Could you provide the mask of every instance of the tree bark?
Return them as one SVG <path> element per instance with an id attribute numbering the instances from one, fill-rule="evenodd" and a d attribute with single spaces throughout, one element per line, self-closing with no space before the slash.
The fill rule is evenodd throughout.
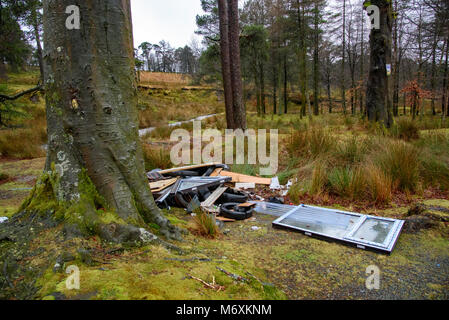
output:
<path id="1" fill-rule="evenodd" d="M 239 21 L 238 0 L 229 0 L 228 3 L 229 31 L 229 41 L 230 59 L 233 100 L 233 109 L 234 125 L 235 129 L 241 129 L 245 130 L 247 127 L 245 106 L 243 102 L 243 89 L 241 71 L 240 46 L 240 32 Z"/>
<path id="2" fill-rule="evenodd" d="M 231 129 L 235 129 L 234 118 L 234 114 L 233 93 L 231 71 L 229 28 L 228 5 L 226 0 L 218 0 L 219 17 L 220 23 L 219 22 L 220 34 L 221 62 L 224 91 L 225 105 L 226 112 L 227 128 Z"/>
<path id="3" fill-rule="evenodd" d="M 134 70 L 132 27 L 130 2 L 126 0 L 115 0 L 103 1 L 93 0 L 77 1 L 81 15 L 81 30 L 67 30 L 65 26 L 65 8 L 74 2 L 70 0 L 44 0 L 44 52 L 48 139 L 48 149 L 44 175 L 37 184 L 30 198 L 24 205 L 25 210 L 30 210 L 42 194 L 42 188 L 51 189 L 57 205 L 65 208 L 62 212 L 67 232 L 84 235 L 83 226 L 88 226 L 88 231 L 97 233 L 108 241 L 124 242 L 142 239 L 153 240 L 157 238 L 144 229 L 149 222 L 161 226 L 160 233 L 169 238 L 180 239 L 179 230 L 171 225 L 155 204 L 146 178 L 142 150 L 138 134 L 137 91 Z M 99 207 L 113 214 L 121 223 L 105 223 L 98 211 Z M 92 198 L 97 192 L 100 197 Z"/>
<path id="4" fill-rule="evenodd" d="M 391 127 L 393 121 L 391 109 L 391 102 L 389 90 L 389 77 L 387 74 L 387 64 L 391 64 L 391 44 L 392 22 L 392 16 L 391 1 L 385 0 L 378 0 L 370 2 L 380 8 L 380 30 L 372 28 L 370 36 L 370 65 L 369 76 L 367 85 L 366 102 L 367 111 L 369 120 L 375 122 L 382 122 L 387 128 Z"/>

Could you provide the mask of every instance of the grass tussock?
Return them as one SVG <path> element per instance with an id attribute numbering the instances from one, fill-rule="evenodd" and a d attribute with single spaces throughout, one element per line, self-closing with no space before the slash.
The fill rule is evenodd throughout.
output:
<path id="1" fill-rule="evenodd" d="M 366 188 L 362 189 L 362 190 L 367 192 L 366 196 L 367 195 L 371 201 L 372 201 L 376 204 L 382 205 L 387 204 L 391 201 L 392 197 L 393 187 L 393 183 L 390 176 L 384 172 L 381 168 L 373 164 L 367 164 L 363 169 L 363 173 L 362 173 L 366 183 Z"/>
<path id="2" fill-rule="evenodd" d="M 311 126 L 309 129 L 297 131 L 291 134 L 290 139 L 288 146 L 288 150 L 290 155 L 304 157 L 310 159 L 314 159 L 327 153 L 331 151 L 334 145 L 334 139 L 329 131 L 320 127 L 315 126 Z"/>
<path id="3" fill-rule="evenodd" d="M 143 147 L 143 153 L 145 164 L 145 169 L 148 171 L 155 169 L 167 169 L 172 167 L 170 156 L 170 151 L 162 147 L 160 148 L 155 148 L 151 146 L 144 144 Z"/>
<path id="4" fill-rule="evenodd" d="M 414 121 L 408 118 L 400 118 L 395 124 L 392 130 L 392 134 L 393 136 L 406 141 L 410 141 L 419 139 L 420 135 L 420 130 L 417 123 Z"/>
<path id="5" fill-rule="evenodd" d="M 382 146 L 379 152 L 374 155 L 374 162 L 380 166 L 384 171 L 385 173 L 389 175 L 399 191 L 408 192 L 418 191 L 420 182 L 419 169 L 420 165 L 419 160 L 419 150 L 412 145 L 401 141 L 392 141 Z"/>
<path id="6" fill-rule="evenodd" d="M 38 128 L 26 128 L 22 129 L 16 129 L 0 130 L 0 156 L 2 157 L 20 159 L 28 159 L 37 158 L 45 156 L 45 151 L 42 146 L 42 145 L 46 143 L 45 132 Z"/>
<path id="7" fill-rule="evenodd" d="M 220 235 L 220 231 L 219 228 L 216 223 L 215 218 L 214 216 L 203 212 L 199 210 L 197 210 L 196 209 L 194 219 L 193 217 L 194 229 L 195 233 L 208 238 L 212 238 L 212 239 L 216 238 Z"/>
<path id="8" fill-rule="evenodd" d="M 369 130 L 364 133 L 345 135 L 340 132 L 335 133 L 312 126 L 306 129 L 302 128 L 291 134 L 287 149 L 290 155 L 288 167 L 297 178 L 297 182 L 290 190 L 289 195 L 291 200 L 299 203 L 307 196 L 324 199 L 344 199 L 359 203 L 368 203 L 378 205 L 386 205 L 392 201 L 396 195 L 401 193 L 409 195 L 416 194 L 421 195 L 424 189 L 438 190 L 445 191 L 449 190 L 449 138 L 445 131 L 439 130 L 431 131 L 416 135 L 416 128 L 413 124 L 409 127 L 405 122 L 398 136 L 398 128 L 394 128 L 387 134 L 371 135 Z M 296 170 L 292 171 L 291 163 L 295 164 Z"/>

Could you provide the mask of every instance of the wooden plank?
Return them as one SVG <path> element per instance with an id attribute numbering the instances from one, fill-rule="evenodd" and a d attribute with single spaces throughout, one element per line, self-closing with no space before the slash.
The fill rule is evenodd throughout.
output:
<path id="1" fill-rule="evenodd" d="M 220 172 L 223 171 L 223 168 L 216 168 L 212 173 L 210 176 L 211 177 L 215 177 L 219 176 Z"/>
<path id="2" fill-rule="evenodd" d="M 220 221 L 227 222 L 235 222 L 236 220 L 223 217 L 219 216 L 217 216 L 216 219 Z"/>
<path id="3" fill-rule="evenodd" d="M 219 214 L 220 211 L 218 207 L 212 206 L 208 207 L 201 207 L 201 208 L 204 212 L 209 213 Z"/>
<path id="4" fill-rule="evenodd" d="M 218 187 L 203 203 L 202 201 L 201 206 L 207 208 L 207 207 L 211 207 L 215 202 L 228 188 L 229 187 Z"/>
<path id="5" fill-rule="evenodd" d="M 149 184 L 152 192 L 158 192 L 163 190 L 172 185 L 179 179 L 175 178 L 172 178 L 174 179 L 162 180 L 154 182 L 153 182 Z"/>
<path id="6" fill-rule="evenodd" d="M 174 168 L 158 171 L 158 173 L 163 174 L 180 171 L 195 169 L 212 166 L 220 164 L 218 163 L 207 163 L 209 164 L 204 164 L 187 166 Z"/>
<path id="7" fill-rule="evenodd" d="M 254 203 L 244 203 L 242 204 L 237 205 L 240 207 L 250 208 L 256 206 L 256 204 Z"/>
<path id="8" fill-rule="evenodd" d="M 271 183 L 271 178 L 263 178 L 250 176 L 231 172 L 225 171 L 221 171 L 219 175 L 222 176 L 232 177 L 232 182 L 237 183 L 252 183 L 264 185 L 270 185 Z"/>

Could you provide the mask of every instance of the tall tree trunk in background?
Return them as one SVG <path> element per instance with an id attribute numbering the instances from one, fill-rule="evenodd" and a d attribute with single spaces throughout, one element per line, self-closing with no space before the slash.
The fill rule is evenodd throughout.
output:
<path id="1" fill-rule="evenodd" d="M 277 71 L 278 69 L 278 77 L 277 75 L 278 83 L 277 85 L 279 89 L 278 99 L 279 97 L 278 104 L 278 114 L 281 115 L 283 111 L 283 107 L 282 109 L 283 103 L 283 95 L 284 97 L 283 90 L 283 55 L 282 55 L 280 47 L 278 47 L 279 57 L 278 64 L 279 62 L 278 66 Z"/>
<path id="2" fill-rule="evenodd" d="M 260 115 L 261 113 L 261 91 L 259 82 L 259 78 L 257 74 L 256 74 L 254 78 L 255 87 L 256 101 L 256 106 L 257 114 Z"/>
<path id="3" fill-rule="evenodd" d="M 288 94 L 287 90 L 288 84 L 288 72 L 287 59 L 287 55 L 288 54 L 284 53 L 283 66 L 283 74 L 284 78 L 283 79 L 284 91 L 283 95 L 284 101 L 284 114 L 287 114 L 288 112 Z"/>
<path id="4" fill-rule="evenodd" d="M 240 32 L 239 21 L 238 0 L 228 0 L 228 7 L 229 29 L 229 43 L 231 70 L 231 75 L 233 98 L 233 107 L 234 127 L 237 129 L 241 129 L 245 130 L 247 128 L 246 111 L 243 101 L 243 89 L 241 71 L 240 44 Z"/>
<path id="5" fill-rule="evenodd" d="M 301 118 L 306 115 L 306 105 L 307 101 L 306 97 L 307 91 L 307 71 L 306 58 L 307 50 L 305 42 L 305 23 L 304 8 L 302 8 L 302 3 L 298 0 L 297 1 L 297 7 L 298 5 L 297 12 L 298 23 L 299 47 L 299 63 L 300 77 L 301 103 Z"/>
<path id="6" fill-rule="evenodd" d="M 346 0 L 343 0 L 343 30 L 342 51 L 342 76 L 341 91 L 342 101 L 343 111 L 346 116 L 347 111 L 346 108 L 346 93 L 345 80 L 346 82 L 345 73 L 345 66 L 346 60 L 345 62 L 346 41 Z"/>
<path id="7" fill-rule="evenodd" d="M 37 15 L 38 17 L 37 9 L 33 9 L 32 15 L 33 21 L 33 30 L 36 43 L 38 62 L 39 64 L 41 81 L 43 82 L 44 78 L 45 78 L 43 57 L 42 48 L 39 30 L 39 25 Z"/>
<path id="8" fill-rule="evenodd" d="M 446 40 L 445 62 L 444 70 L 443 83 L 443 89 L 442 87 L 443 92 L 442 97 L 442 119 L 443 117 L 443 120 L 447 113 L 448 117 L 449 115 L 449 107 L 447 103 L 448 82 L 449 62 L 449 34 Z"/>
<path id="9" fill-rule="evenodd" d="M 110 0 L 106 2 L 89 0 L 77 1 L 82 16 L 80 30 L 67 30 L 65 24 L 65 8 L 74 2 L 70 0 L 44 0 L 44 41 L 45 81 L 48 135 L 48 148 L 45 171 L 29 199 L 23 206 L 26 211 L 33 210 L 33 204 L 40 201 L 47 203 L 53 198 L 65 220 L 66 233 L 77 235 L 95 232 L 108 241 L 123 242 L 143 240 L 152 241 L 157 238 L 145 230 L 147 223 L 154 223 L 160 226 L 163 234 L 170 238 L 180 238 L 179 231 L 169 223 L 155 204 L 146 177 L 142 150 L 138 133 L 137 90 L 134 67 L 132 27 L 130 2 L 126 0 Z M 119 222 L 103 221 L 100 207 L 110 211 Z"/>
<path id="10" fill-rule="evenodd" d="M 265 74 L 263 62 L 260 62 L 259 68 L 260 76 L 261 95 L 261 99 L 262 113 L 265 114 L 266 112 L 266 102 L 265 83 Z"/>
<path id="11" fill-rule="evenodd" d="M 315 2 L 314 13 L 314 61 L 313 66 L 314 64 L 313 73 L 314 71 L 313 80 L 314 102 L 314 115 L 317 116 L 319 115 L 319 105 L 318 101 L 319 97 L 318 89 L 319 73 L 319 14 L 318 1 Z"/>
<path id="12" fill-rule="evenodd" d="M 7 80 L 7 74 L 6 65 L 0 58 L 0 80 Z"/>
<path id="13" fill-rule="evenodd" d="M 229 22 L 227 0 L 218 0 L 218 4 L 220 25 L 220 37 L 221 59 L 222 74 L 223 80 L 224 92 L 227 127 L 229 129 L 235 129 L 234 119 L 233 94 L 231 72 L 230 48 L 229 37 Z"/>
<path id="14" fill-rule="evenodd" d="M 389 78 L 387 74 L 386 64 L 391 64 L 391 44 L 392 22 L 392 12 L 391 1 L 387 0 L 374 0 L 370 3 L 378 6 L 380 10 L 380 29 L 372 29 L 370 35 L 370 68 L 367 86 L 366 103 L 369 120 L 374 122 L 378 121 L 382 121 L 387 128 L 391 127 L 393 122 L 391 108 L 391 102 L 389 90 Z"/>
<path id="15" fill-rule="evenodd" d="M 362 91 L 363 86 L 365 77 L 364 76 L 365 71 L 364 70 L 364 59 L 365 61 L 364 52 L 365 48 L 364 47 L 364 35 L 365 17 L 362 13 L 361 32 L 361 50 L 360 67 L 360 71 L 361 87 L 360 91 Z M 364 112 L 364 96 L 362 92 L 360 92 L 360 114 L 364 117 L 366 116 L 366 112 Z"/>
<path id="16" fill-rule="evenodd" d="M 398 20 L 394 18 L 393 24 L 394 22 L 393 43 L 393 65 L 392 69 L 393 73 L 393 114 L 396 118 L 399 114 L 399 74 L 400 68 L 399 63 L 398 40 L 399 42 L 398 35 Z M 394 1 L 394 9 L 396 13 L 398 10 L 398 1 Z"/>
<path id="17" fill-rule="evenodd" d="M 5 61 L 3 61 L 3 58 L 0 58 L 0 80 L 7 80 L 7 73 Z M 3 7 L 1 1 L 0 2 L 0 26 L 4 25 L 3 24 L 2 17 L 2 13 Z"/>
<path id="18" fill-rule="evenodd" d="M 435 100 L 435 80 L 436 74 L 436 57 L 437 37 L 437 31 L 435 30 L 432 48 L 432 56 L 431 77 L 431 107 L 432 115 L 434 116 L 436 115 Z"/>
<path id="19" fill-rule="evenodd" d="M 272 73 L 273 91 L 273 114 L 276 114 L 277 112 L 277 90 L 278 92 L 277 83 L 278 83 L 277 76 L 277 65 L 276 61 L 278 61 L 275 59 L 276 53 L 273 53 L 273 60 Z"/>
<path id="20" fill-rule="evenodd" d="M 328 73 L 327 76 L 327 83 L 326 88 L 327 86 L 327 92 L 329 104 L 328 109 L 329 114 L 333 113 L 332 112 L 333 107 L 332 102 L 331 90 L 331 86 L 330 73 Z"/>

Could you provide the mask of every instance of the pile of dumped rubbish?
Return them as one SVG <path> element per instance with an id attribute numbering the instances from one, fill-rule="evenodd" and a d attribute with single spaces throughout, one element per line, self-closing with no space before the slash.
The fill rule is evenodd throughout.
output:
<path id="1" fill-rule="evenodd" d="M 154 170 L 147 173 L 151 189 L 159 208 L 168 208 L 173 207 L 184 208 L 189 214 L 198 209 L 204 212 L 216 215 L 220 219 L 224 221 L 243 220 L 251 218 L 257 203 L 249 202 L 256 200 L 261 201 L 266 200 L 254 192 L 258 186 L 264 186 L 268 189 L 287 193 L 286 187 L 280 186 L 278 178 L 264 178 L 245 175 L 232 172 L 226 164 L 210 163 L 176 168 L 165 170 Z M 272 198 L 274 202 L 282 203 L 282 199 Z"/>
<path id="2" fill-rule="evenodd" d="M 276 217 L 272 224 L 275 227 L 302 232 L 306 235 L 338 241 L 364 249 L 370 249 L 382 252 L 391 253 L 399 237 L 405 221 L 351 212 L 310 206 L 302 204 L 298 206 L 283 203 L 291 185 L 291 181 L 285 186 L 281 186 L 278 178 L 266 178 L 250 176 L 232 172 L 226 164 L 212 163 L 161 170 L 157 169 L 147 173 L 151 190 L 159 207 L 164 208 L 176 207 L 183 208 L 189 213 L 193 214 L 199 210 L 212 215 L 218 220 L 225 222 L 250 219 L 254 213 L 270 215 Z"/>

